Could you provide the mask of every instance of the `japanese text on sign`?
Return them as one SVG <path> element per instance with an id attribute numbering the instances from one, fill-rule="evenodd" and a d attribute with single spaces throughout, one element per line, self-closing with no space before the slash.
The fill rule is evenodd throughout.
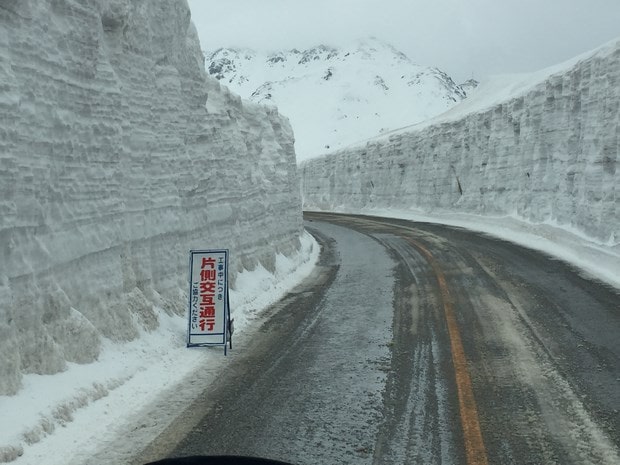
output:
<path id="1" fill-rule="evenodd" d="M 225 329 L 228 305 L 227 270 L 228 250 L 208 250 L 206 251 L 190 251 L 190 288 L 189 329 L 188 346 L 193 345 L 226 344 L 226 333 Z"/>

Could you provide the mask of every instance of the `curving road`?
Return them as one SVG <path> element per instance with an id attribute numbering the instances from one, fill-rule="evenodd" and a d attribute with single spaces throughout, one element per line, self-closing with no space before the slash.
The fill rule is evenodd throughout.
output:
<path id="1" fill-rule="evenodd" d="M 568 265 L 515 245 L 456 228 L 399 220 L 330 214 L 306 213 L 306 227 L 323 247 L 320 262 L 313 275 L 268 312 L 263 325 L 251 336 L 240 341 L 219 379 L 134 461 L 140 463 L 166 456 L 234 454 L 262 456 L 302 464 L 620 464 L 620 295 L 617 290 L 583 277 Z"/>

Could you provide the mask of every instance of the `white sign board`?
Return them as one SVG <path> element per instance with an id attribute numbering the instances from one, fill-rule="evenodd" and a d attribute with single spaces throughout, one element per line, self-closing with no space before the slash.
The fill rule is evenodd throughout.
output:
<path id="1" fill-rule="evenodd" d="M 190 287 L 189 302 L 188 347 L 216 345 L 226 345 L 227 339 L 227 327 L 229 315 L 228 288 L 228 250 L 190 250 Z"/>

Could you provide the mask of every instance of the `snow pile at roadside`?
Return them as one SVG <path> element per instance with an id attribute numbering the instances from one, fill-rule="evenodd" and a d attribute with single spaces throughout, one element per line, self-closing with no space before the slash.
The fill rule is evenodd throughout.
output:
<path id="1" fill-rule="evenodd" d="M 620 245 L 620 215 L 618 191 L 620 176 L 618 161 L 620 134 L 620 41 L 616 40 L 591 53 L 527 77 L 520 76 L 510 83 L 505 76 L 500 85 L 482 84 L 467 100 L 430 122 L 391 133 L 327 156 L 302 163 L 300 167 L 304 208 L 310 210 L 360 211 L 374 209 L 421 212 L 433 218 L 462 214 L 478 217 L 482 223 L 509 216 L 528 225 L 550 225 L 592 242 L 593 246 L 617 256 Z M 534 228 L 534 234 L 543 233 L 541 228 Z"/>
<path id="2" fill-rule="evenodd" d="M 0 396 L 19 393 L 25 376 L 59 373 L 75 365 L 94 362 L 111 343 L 123 344 L 165 323 L 169 317 L 183 314 L 187 262 L 189 249 L 229 248 L 233 289 L 237 272 L 260 265 L 273 272 L 277 254 L 291 255 L 297 251 L 302 228 L 299 189 L 291 126 L 276 110 L 242 102 L 206 74 L 200 46 L 186 1 L 169 0 L 135 1 L 25 0 L 0 3 L 0 306 Z M 83 394 L 87 398 L 96 397 L 111 387 L 104 383 Z"/>
<path id="3" fill-rule="evenodd" d="M 69 364 L 66 371 L 53 375 L 25 375 L 22 390 L 16 396 L 0 396 L 0 463 L 8 461 L 17 465 L 43 464 L 48 465 L 65 465 L 73 463 L 94 463 L 89 460 L 104 448 L 110 463 L 126 463 L 131 454 L 146 444 L 192 401 L 188 396 L 182 406 L 170 405 L 169 411 L 158 412 L 154 421 L 141 418 L 139 412 L 169 389 L 178 390 L 177 386 L 187 375 L 192 376 L 191 389 L 186 386 L 186 395 L 197 394 L 226 362 L 222 348 L 185 349 L 187 321 L 184 317 L 169 315 L 161 309 L 156 309 L 160 323 L 158 328 L 150 332 L 143 332 L 140 338 L 120 344 L 105 340 L 98 361 L 90 364 Z M 235 324 L 235 339 L 253 331 L 263 309 L 283 296 L 285 292 L 309 275 L 318 259 L 319 247 L 311 236 L 305 232 L 300 252 L 290 257 L 277 254 L 274 273 L 259 265 L 255 270 L 240 273 L 237 278 L 237 291 L 231 291 L 231 309 Z M 108 445 L 122 435 L 126 451 Z M 141 427 L 132 431 L 134 422 Z M 114 454 L 126 455 L 115 458 Z"/>
<path id="4" fill-rule="evenodd" d="M 435 213 L 412 209 L 405 210 L 377 208 L 366 208 L 358 209 L 336 208 L 335 212 L 403 219 L 419 222 L 435 223 L 464 228 L 469 230 L 476 231 L 538 251 L 568 263 L 581 270 L 590 278 L 594 278 L 620 290 L 620 246 L 598 241 L 584 235 L 580 232 L 552 222 L 536 223 L 526 221 L 514 215 L 496 216 L 483 216 L 464 213 Z"/>

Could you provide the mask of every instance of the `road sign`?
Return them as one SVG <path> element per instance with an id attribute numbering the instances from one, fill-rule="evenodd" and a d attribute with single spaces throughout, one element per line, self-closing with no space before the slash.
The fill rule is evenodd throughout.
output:
<path id="1" fill-rule="evenodd" d="M 190 282 L 187 347 L 214 346 L 223 345 L 226 353 L 226 346 L 230 325 L 230 314 L 228 284 L 228 249 L 220 249 L 216 250 L 190 250 Z"/>

